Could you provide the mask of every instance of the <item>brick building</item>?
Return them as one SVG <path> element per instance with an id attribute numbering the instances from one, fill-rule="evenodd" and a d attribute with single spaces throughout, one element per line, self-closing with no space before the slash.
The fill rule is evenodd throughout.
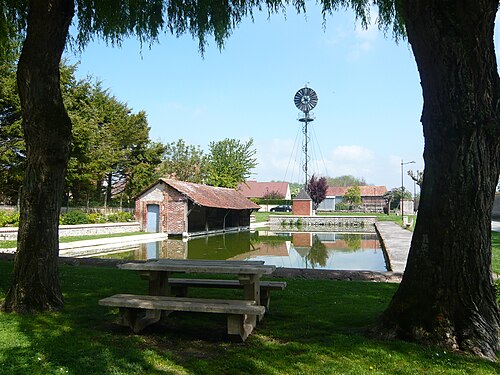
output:
<path id="1" fill-rule="evenodd" d="M 302 189 L 293 200 L 292 211 L 293 215 L 300 215 L 311 216 L 313 212 L 312 211 L 312 201 L 310 197 L 304 189 Z"/>
<path id="2" fill-rule="evenodd" d="M 199 232 L 206 233 L 217 231 L 234 229 L 249 226 L 251 212 L 260 208 L 255 204 L 233 189 L 215 187 L 162 178 L 141 193 L 136 198 L 136 218 L 141 226 L 141 230 L 149 232 L 162 232 L 177 235 Z"/>

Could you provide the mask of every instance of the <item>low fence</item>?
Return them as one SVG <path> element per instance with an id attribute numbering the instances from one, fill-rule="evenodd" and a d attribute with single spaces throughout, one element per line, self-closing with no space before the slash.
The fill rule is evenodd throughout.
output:
<path id="1" fill-rule="evenodd" d="M 374 225 L 376 221 L 376 216 L 277 216 L 269 215 L 269 223 L 271 230 L 281 230 L 293 228 L 305 231 L 336 231 L 359 232 L 375 232 Z"/>
<path id="2" fill-rule="evenodd" d="M 136 222 L 129 223 L 116 223 L 94 224 L 72 225 L 59 225 L 59 237 L 76 236 L 91 235 L 136 232 L 140 232 L 140 224 Z M 0 240 L 17 240 L 18 227 L 6 227 L 4 228 L 0 228 Z"/>

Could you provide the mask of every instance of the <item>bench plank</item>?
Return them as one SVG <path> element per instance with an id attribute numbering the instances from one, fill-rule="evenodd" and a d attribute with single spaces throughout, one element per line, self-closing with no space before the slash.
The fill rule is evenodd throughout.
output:
<path id="1" fill-rule="evenodd" d="M 204 312 L 234 314 L 253 314 L 257 315 L 264 312 L 264 307 L 257 305 L 255 301 L 241 300 L 207 299 L 157 296 L 145 295 L 118 294 L 100 300 L 99 304 L 104 306 L 117 307 L 122 307 L 152 310 L 186 311 L 193 312 Z"/>
<path id="2" fill-rule="evenodd" d="M 229 288 L 242 289 L 245 287 L 237 280 L 226 280 L 204 279 L 170 278 L 168 281 L 172 295 L 186 297 L 188 288 L 190 287 L 207 288 Z M 270 290 L 284 290 L 286 286 L 286 282 L 272 281 L 260 281 L 260 305 L 264 306 L 268 312 L 269 308 L 270 302 Z M 264 316 L 261 314 L 260 319 Z"/>
<path id="3" fill-rule="evenodd" d="M 168 282 L 173 286 L 201 287 L 212 288 L 243 288 L 243 285 L 240 284 L 238 280 L 230 280 L 208 279 L 199 279 L 177 278 L 169 278 Z M 260 281 L 260 285 L 261 289 L 280 290 L 284 290 L 286 286 L 286 282 L 270 281 Z"/>
<path id="4" fill-rule="evenodd" d="M 242 300 L 229 300 L 173 297 L 142 295 L 118 294 L 100 300 L 99 304 L 103 306 L 114 307 L 120 307 L 121 323 L 127 325 L 136 333 L 138 333 L 147 326 L 160 320 L 162 310 L 167 312 L 178 311 L 223 313 L 227 314 L 227 332 L 230 337 L 237 337 L 244 342 L 248 336 L 256 325 L 257 317 L 264 314 L 265 307 L 257 305 L 256 301 Z M 138 314 L 142 311 L 145 311 L 145 315 L 140 318 Z"/>

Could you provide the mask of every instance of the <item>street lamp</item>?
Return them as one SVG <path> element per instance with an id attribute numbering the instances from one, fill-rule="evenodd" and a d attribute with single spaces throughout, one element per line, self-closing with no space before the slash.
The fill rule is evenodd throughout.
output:
<path id="1" fill-rule="evenodd" d="M 404 175 L 403 166 L 409 164 L 415 163 L 415 161 L 403 162 L 405 161 L 401 160 L 401 200 L 400 198 L 401 213 L 402 221 L 404 222 L 403 216 L 404 214 L 404 181 L 403 179 Z"/>

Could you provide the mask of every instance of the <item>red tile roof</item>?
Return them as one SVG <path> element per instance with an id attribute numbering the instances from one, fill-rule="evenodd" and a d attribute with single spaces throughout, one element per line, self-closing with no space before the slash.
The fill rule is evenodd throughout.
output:
<path id="1" fill-rule="evenodd" d="M 196 204 L 207 207 L 231 209 L 259 209 L 260 206 L 252 202 L 234 189 L 224 188 L 192 183 L 169 179 L 161 178 L 160 181 L 161 181 L 178 191 Z"/>
<path id="2" fill-rule="evenodd" d="M 247 198 L 263 198 L 267 194 L 273 192 L 277 192 L 285 198 L 287 193 L 289 184 L 286 182 L 258 182 L 254 180 L 248 180 L 238 186 L 237 190 Z"/>
<path id="3" fill-rule="evenodd" d="M 387 192 L 387 188 L 384 186 L 359 186 L 360 190 L 361 196 L 383 196 Z M 326 196 L 344 196 L 346 192 L 349 187 L 328 187 L 327 191 Z"/>

